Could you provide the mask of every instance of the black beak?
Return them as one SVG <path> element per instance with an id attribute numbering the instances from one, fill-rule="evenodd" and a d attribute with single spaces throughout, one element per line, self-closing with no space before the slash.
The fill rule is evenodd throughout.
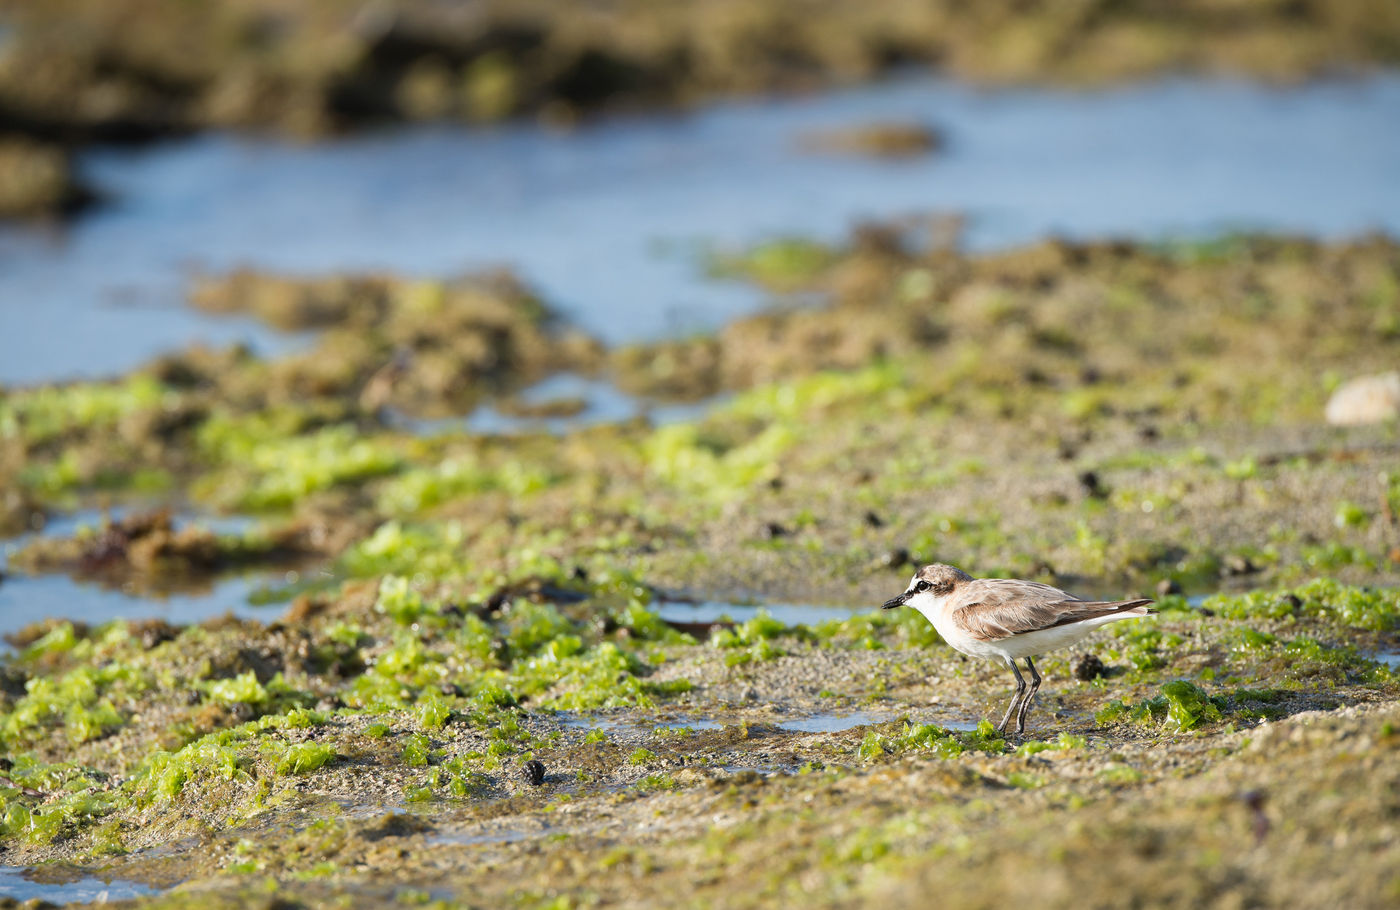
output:
<path id="1" fill-rule="evenodd" d="M 907 591 L 887 601 L 882 605 L 882 609 L 893 609 L 905 605 L 907 600 Z"/>

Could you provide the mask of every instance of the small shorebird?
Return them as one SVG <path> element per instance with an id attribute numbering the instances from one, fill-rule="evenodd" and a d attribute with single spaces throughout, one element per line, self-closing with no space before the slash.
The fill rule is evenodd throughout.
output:
<path id="1" fill-rule="evenodd" d="M 1017 734 L 1023 733 L 1027 714 L 1042 680 L 1030 658 L 1051 650 L 1071 646 L 1104 623 L 1149 615 L 1151 599 L 1120 601 L 1084 601 L 1050 585 L 1014 579 L 975 579 L 952 565 L 934 564 L 921 567 L 903 593 L 882 604 L 885 610 L 909 605 L 930 621 L 947 643 L 960 652 L 977 657 L 998 659 L 1009 665 L 1016 677 L 1016 692 L 997 730 L 1004 733 L 1014 714 Z M 1032 678 L 1028 687 L 1015 661 L 1022 657 Z"/>

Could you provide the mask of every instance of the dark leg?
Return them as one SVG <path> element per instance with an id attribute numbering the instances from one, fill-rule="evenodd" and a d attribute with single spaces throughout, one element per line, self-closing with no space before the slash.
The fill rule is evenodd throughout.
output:
<path id="1" fill-rule="evenodd" d="M 1024 733 L 1025 721 L 1027 715 L 1041 683 L 1041 677 L 1030 658 L 1026 657 L 1026 664 L 1032 678 L 1028 692 L 1021 701 L 1017 722 L 1017 734 Z"/>
<path id="2" fill-rule="evenodd" d="M 1017 685 L 1016 691 L 1004 717 L 997 728 L 998 732 L 1005 733 L 1010 721 L 1026 691 L 1026 684 L 1014 660 L 1008 659 L 1007 663 L 1015 674 Z"/>

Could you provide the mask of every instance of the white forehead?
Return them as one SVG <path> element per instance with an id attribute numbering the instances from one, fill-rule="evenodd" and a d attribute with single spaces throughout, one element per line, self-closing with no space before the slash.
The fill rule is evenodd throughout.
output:
<path id="1" fill-rule="evenodd" d="M 912 577 L 906 589 L 911 589 L 916 586 L 920 579 L 919 574 L 915 573 Z"/>

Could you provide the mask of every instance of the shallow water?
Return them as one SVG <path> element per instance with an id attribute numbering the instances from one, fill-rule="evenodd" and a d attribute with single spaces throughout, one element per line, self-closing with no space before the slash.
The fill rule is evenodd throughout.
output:
<path id="1" fill-rule="evenodd" d="M 136 882 L 118 880 L 104 881 L 94 876 L 86 875 L 64 883 L 44 883 L 33 881 L 26 877 L 27 868 L 11 866 L 0 866 L 0 897 L 9 897 L 18 901 L 39 900 L 58 904 L 69 903 L 105 903 L 109 901 L 134 899 L 159 893 L 158 889 Z"/>
<path id="2" fill-rule="evenodd" d="M 63 230 L 0 227 L 0 384 L 110 373 L 195 339 L 250 342 L 263 351 L 298 343 L 243 320 L 200 316 L 180 303 L 190 269 L 224 270 L 241 264 L 300 273 L 385 268 L 435 276 L 489 264 L 511 264 L 570 317 L 611 342 L 645 339 L 706 329 L 762 305 L 763 295 L 743 285 L 705 280 L 693 254 L 700 242 L 732 247 L 788 232 L 836 239 L 857 219 L 936 210 L 968 213 L 967 245 L 981 250 L 1029 241 L 1050 233 L 1152 237 L 1250 227 L 1336 235 L 1376 228 L 1400 232 L 1400 76 L 1386 76 L 1281 89 L 1210 80 L 1176 80 L 1091 92 L 1039 89 L 987 91 L 921 78 L 807 97 L 727 103 L 692 114 L 611 119 L 567 134 L 524 123 L 485 131 L 443 126 L 405 129 L 312 146 L 216 134 L 143 149 L 93 152 L 82 160 L 86 174 L 115 200 Z M 899 163 L 800 152 L 796 146 L 805 133 L 880 120 L 919 121 L 945 131 L 946 150 Z"/>
<path id="3" fill-rule="evenodd" d="M 725 725 L 717 721 L 701 718 L 687 718 L 665 721 L 657 721 L 649 718 L 624 715 L 609 715 L 563 714 L 560 719 L 563 726 L 578 729 L 590 730 L 597 729 L 610 732 L 626 728 L 646 732 L 656 731 L 674 732 L 688 729 L 694 731 L 720 729 Z"/>
<path id="4" fill-rule="evenodd" d="M 506 829 L 497 832 L 470 834 L 463 832 L 451 832 L 437 835 L 427 838 L 426 843 L 430 845 L 460 845 L 458 846 L 501 844 L 518 842 L 534 837 L 542 837 L 549 833 L 548 829 L 541 831 L 527 831 L 516 829 Z"/>
<path id="5" fill-rule="evenodd" d="M 904 715 L 890 714 L 879 714 L 867 711 L 856 711 L 847 713 L 835 712 L 818 714 L 778 724 L 779 729 L 793 732 L 816 733 L 831 733 L 842 732 L 864 725 L 888 722 Z M 934 723 L 953 731 L 968 731 L 976 729 L 977 723 L 962 721 L 952 721 L 940 718 L 915 720 L 911 718 L 912 723 Z"/>
<path id="6" fill-rule="evenodd" d="M 796 732 L 813 733 L 826 733 L 841 732 L 863 725 L 880 722 L 889 718 L 878 718 L 868 712 L 859 711 L 846 714 L 826 713 L 789 721 L 778 725 L 780 729 Z"/>
<path id="7" fill-rule="evenodd" d="M 8 555 L 36 536 L 70 537 L 83 527 L 99 527 L 104 513 L 96 510 L 84 510 L 50 518 L 42 533 L 0 541 L 0 636 L 12 633 L 33 622 L 51 617 L 96 624 L 119 618 L 130 619 L 163 618 L 176 623 L 196 622 L 227 613 L 269 620 L 275 617 L 286 605 L 255 606 L 248 601 L 259 592 L 293 582 L 286 572 L 258 572 L 220 578 L 204 586 L 162 594 L 130 593 L 93 582 L 77 580 L 65 574 L 33 575 L 7 569 Z M 256 520 L 241 516 L 200 516 L 176 515 L 176 527 L 195 522 L 220 533 L 242 533 Z M 134 509 L 118 506 L 107 513 L 115 521 Z"/>
<path id="8" fill-rule="evenodd" d="M 716 602 L 691 603 L 661 601 L 651 607 L 662 619 L 675 622 L 703 623 L 720 621 L 726 619 L 741 623 L 765 613 L 787 625 L 814 625 L 830 620 L 843 620 L 859 613 L 877 610 L 879 605 L 851 607 L 775 604 L 770 603 L 751 605 Z"/>
<path id="9" fill-rule="evenodd" d="M 420 435 L 465 432 L 487 435 L 510 435 L 541 432 L 559 435 L 580 427 L 619 422 L 645 417 L 655 426 L 697 419 L 719 399 L 715 398 L 688 404 L 654 404 L 623 392 L 610 382 L 564 372 L 548 378 L 524 390 L 519 397 L 524 404 L 538 405 L 570 398 L 582 399 L 584 406 L 578 413 L 568 416 L 524 416 L 505 414 L 490 405 L 483 405 L 466 417 L 431 419 L 400 418 L 397 422 L 403 428 Z"/>

